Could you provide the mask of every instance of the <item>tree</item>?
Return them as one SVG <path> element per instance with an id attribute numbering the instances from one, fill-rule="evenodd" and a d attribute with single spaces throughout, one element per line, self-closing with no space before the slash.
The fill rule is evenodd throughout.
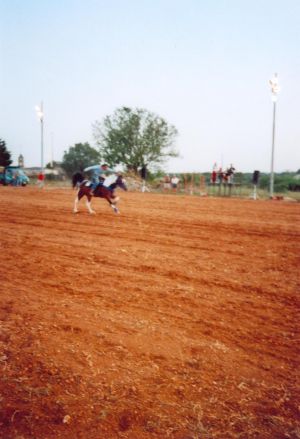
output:
<path id="1" fill-rule="evenodd" d="M 6 143 L 4 140 L 0 139 L 0 166 L 9 166 L 12 162 L 11 158 L 11 154 L 6 148 Z"/>
<path id="2" fill-rule="evenodd" d="M 45 167 L 47 169 L 52 169 L 60 165 L 60 163 L 56 161 L 50 161 L 52 162 L 48 162 Z"/>
<path id="3" fill-rule="evenodd" d="M 112 166 L 119 164 L 125 165 L 129 169 L 133 169 L 136 173 L 141 167 L 162 163 L 169 157 L 177 157 L 178 153 L 174 150 L 173 145 L 174 140 L 177 134 L 177 130 L 174 126 L 170 125 L 162 118 L 144 109 L 134 109 L 123 107 L 118 109 L 110 116 L 105 117 L 102 122 L 96 121 L 93 125 L 93 132 L 95 140 L 99 148 L 100 155 L 102 160 Z"/>
<path id="4" fill-rule="evenodd" d="M 62 163 L 62 167 L 70 177 L 75 171 L 83 171 L 87 167 L 91 165 L 99 163 L 100 158 L 99 153 L 96 149 L 92 148 L 87 142 L 85 143 L 76 143 L 73 147 L 69 147 L 69 150 L 64 152 L 64 154 Z"/>

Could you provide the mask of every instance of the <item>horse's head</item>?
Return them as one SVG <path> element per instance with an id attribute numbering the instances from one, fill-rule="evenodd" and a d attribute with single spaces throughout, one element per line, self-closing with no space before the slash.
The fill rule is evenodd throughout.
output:
<path id="1" fill-rule="evenodd" d="M 77 172 L 73 174 L 72 179 L 72 183 L 73 189 L 80 183 L 84 180 L 84 178 L 81 172 Z"/>
<path id="2" fill-rule="evenodd" d="M 122 176 L 121 174 L 118 174 L 118 176 L 115 183 L 116 183 L 116 185 L 123 189 L 125 191 L 127 191 L 128 190 L 126 185 L 126 181 Z"/>

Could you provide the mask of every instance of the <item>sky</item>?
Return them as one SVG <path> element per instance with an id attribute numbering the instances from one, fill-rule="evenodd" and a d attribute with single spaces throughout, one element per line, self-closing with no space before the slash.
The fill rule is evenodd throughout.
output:
<path id="1" fill-rule="evenodd" d="M 44 114 L 44 161 L 62 160 L 63 153 L 76 143 L 87 142 L 96 147 L 91 124 L 111 114 L 119 107 L 143 108 L 160 116 L 178 129 L 175 145 L 180 157 L 169 159 L 163 168 L 168 172 L 202 172 L 211 170 L 215 162 L 225 168 L 232 163 L 239 172 L 250 172 L 255 169 L 269 173 L 271 160 L 273 107 L 269 82 L 274 73 L 278 73 L 281 88 L 276 106 L 275 153 L 275 172 L 300 169 L 300 125 L 299 121 L 300 81 L 300 0 L 294 0 L 126 0 L 0 0 L 0 138 L 4 139 L 15 163 L 20 153 L 25 157 L 25 166 L 41 166 L 40 124 L 34 108 L 43 100 Z"/>

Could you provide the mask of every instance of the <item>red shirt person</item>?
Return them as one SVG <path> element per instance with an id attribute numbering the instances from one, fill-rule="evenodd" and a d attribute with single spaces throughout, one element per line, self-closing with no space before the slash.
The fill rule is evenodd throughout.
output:
<path id="1" fill-rule="evenodd" d="M 40 172 L 38 175 L 37 180 L 38 178 L 38 182 L 37 182 L 41 188 L 43 186 L 45 178 L 45 176 L 43 172 Z"/>

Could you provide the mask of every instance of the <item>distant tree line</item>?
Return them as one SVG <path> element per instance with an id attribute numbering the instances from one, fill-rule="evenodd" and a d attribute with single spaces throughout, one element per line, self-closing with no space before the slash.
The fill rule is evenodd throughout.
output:
<path id="1" fill-rule="evenodd" d="M 289 191 L 300 191 L 300 169 L 296 172 L 289 172 L 275 173 L 274 178 L 274 191 L 278 193 Z M 234 179 L 235 183 L 239 184 L 245 187 L 249 187 L 253 186 L 252 179 L 254 173 L 236 173 Z M 261 173 L 257 187 L 261 189 L 269 190 L 270 182 L 270 174 L 265 173 Z M 176 174 L 183 180 L 185 178 L 188 183 L 192 180 L 192 173 L 187 173 L 185 174 Z M 206 183 L 209 184 L 211 176 L 211 172 L 205 172 L 201 174 L 205 179 Z M 200 179 L 200 172 L 193 176 L 193 180 L 195 185 L 199 184 Z"/>
<path id="2" fill-rule="evenodd" d="M 300 172 L 299 171 L 295 172 L 290 172 L 274 173 L 274 191 L 278 193 L 282 192 L 291 191 L 300 191 Z M 270 185 L 270 174 L 266 173 L 261 173 L 260 176 L 257 187 L 261 189 L 268 190 Z M 239 178 L 242 185 L 247 186 L 252 186 L 252 179 L 253 173 L 241 173 Z M 299 175 L 299 180 L 297 179 L 297 175 Z"/>
<path id="3" fill-rule="evenodd" d="M 291 172 L 284 172 L 282 173 L 276 173 L 274 176 L 274 191 L 277 192 L 296 191 L 300 191 L 300 172 L 295 173 Z M 270 184 L 270 174 L 262 174 L 260 178 L 258 187 L 262 189 L 268 189 Z M 298 174 L 299 180 L 297 177 Z"/>

